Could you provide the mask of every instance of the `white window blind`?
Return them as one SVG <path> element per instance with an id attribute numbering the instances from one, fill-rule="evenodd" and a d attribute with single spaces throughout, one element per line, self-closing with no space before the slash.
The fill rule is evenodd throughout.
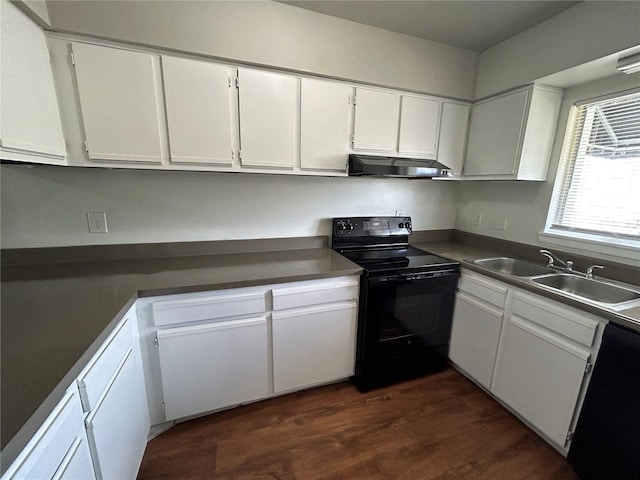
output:
<path id="1" fill-rule="evenodd" d="M 640 91 L 604 100 L 578 105 L 567 151 L 568 155 L 555 203 L 552 207 L 551 218 L 551 231 L 569 231 L 580 234 L 609 238 L 615 244 L 617 238 L 640 242 Z"/>

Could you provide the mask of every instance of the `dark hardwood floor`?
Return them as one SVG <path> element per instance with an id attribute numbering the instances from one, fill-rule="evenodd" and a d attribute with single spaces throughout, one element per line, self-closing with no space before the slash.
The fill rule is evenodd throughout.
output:
<path id="1" fill-rule="evenodd" d="M 225 479 L 333 480 L 506 479 L 578 479 L 564 458 L 489 396 L 452 368 L 441 373 L 361 395 L 350 383 L 335 384 L 264 401 L 182 423 L 148 443 L 138 479 Z"/>

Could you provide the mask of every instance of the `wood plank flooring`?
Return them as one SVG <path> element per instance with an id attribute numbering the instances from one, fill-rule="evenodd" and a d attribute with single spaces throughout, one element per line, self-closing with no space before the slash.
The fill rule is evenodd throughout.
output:
<path id="1" fill-rule="evenodd" d="M 346 382 L 296 393 L 249 405 L 179 424 L 148 443 L 138 479 L 305 480 L 360 480 L 531 479 L 578 480 L 570 466 L 563 457 L 480 389 L 452 368 L 441 373 L 363 394 Z"/>

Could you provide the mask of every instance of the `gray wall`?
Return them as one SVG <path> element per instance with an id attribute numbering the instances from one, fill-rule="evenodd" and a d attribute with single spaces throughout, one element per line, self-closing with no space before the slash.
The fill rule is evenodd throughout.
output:
<path id="1" fill-rule="evenodd" d="M 92 168 L 2 166 L 0 170 L 2 215 L 1 220 L 2 248 L 13 248 L 74 245 L 238 239 L 330 235 L 330 218 L 339 216 L 394 215 L 398 209 L 413 218 L 415 230 L 449 229 L 455 226 L 457 185 L 453 182 L 424 180 L 309 177 L 255 174 L 237 174 L 202 172 L 170 172 Z M 90 210 L 107 212 L 109 233 L 105 234 L 89 234 L 86 215 Z"/>

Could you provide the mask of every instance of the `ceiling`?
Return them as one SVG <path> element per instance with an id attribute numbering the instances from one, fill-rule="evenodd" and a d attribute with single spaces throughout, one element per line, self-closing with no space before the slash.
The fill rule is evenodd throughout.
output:
<path id="1" fill-rule="evenodd" d="M 282 3 L 368 25 L 429 40 L 480 52 L 497 44 L 579 3 L 575 1 L 506 1 L 480 0 L 471 1 L 429 0 L 408 1 L 402 0 L 332 0 L 328 1 L 306 0 L 281 0 Z"/>

